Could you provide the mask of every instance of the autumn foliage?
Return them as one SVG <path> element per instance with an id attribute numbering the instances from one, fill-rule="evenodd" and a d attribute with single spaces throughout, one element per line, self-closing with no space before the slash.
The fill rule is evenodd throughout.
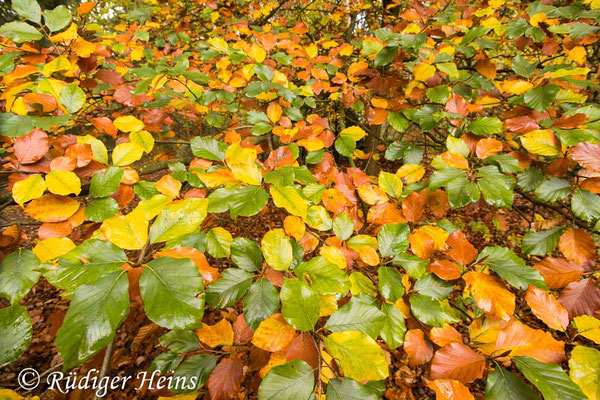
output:
<path id="1" fill-rule="evenodd" d="M 82 373 L 103 364 L 102 375 L 145 370 L 171 377 L 198 378 L 194 387 L 126 389 L 127 398 L 303 400 L 314 399 L 562 400 L 600 399 L 600 300 L 598 248 L 600 241 L 600 24 L 600 0 L 522 2 L 514 0 L 420 2 L 416 0 L 181 1 L 87 2 L 42 11 L 36 0 L 11 0 L 17 19 L 0 26 L 0 132 L 2 144 L 0 207 L 0 373 L 1 399 L 32 395 L 16 389 L 16 373 L 29 365 Z"/>

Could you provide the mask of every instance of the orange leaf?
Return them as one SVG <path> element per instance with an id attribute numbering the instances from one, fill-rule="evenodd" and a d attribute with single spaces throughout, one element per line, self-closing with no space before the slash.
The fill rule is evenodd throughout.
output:
<path id="1" fill-rule="evenodd" d="M 477 155 L 480 159 L 484 159 L 488 157 L 501 152 L 503 148 L 502 142 L 496 139 L 492 138 L 484 138 L 477 143 L 476 150 Z"/>
<path id="2" fill-rule="evenodd" d="M 564 256 L 569 260 L 579 265 L 586 267 L 585 264 L 593 262 L 595 258 L 596 245 L 592 236 L 584 230 L 580 229 L 572 229 L 563 233 L 559 241 L 559 249 Z"/>
<path id="3" fill-rule="evenodd" d="M 306 230 L 305 224 L 301 218 L 296 216 L 288 215 L 284 220 L 284 227 L 285 233 L 289 236 L 293 237 L 296 241 L 300 241 L 304 235 Z"/>
<path id="4" fill-rule="evenodd" d="M 81 4 L 77 9 L 77 14 L 80 15 L 86 14 L 88 13 L 95 7 L 96 3 L 95 1 L 89 1 Z"/>
<path id="5" fill-rule="evenodd" d="M 589 178 L 585 180 L 580 183 L 580 188 L 595 193 L 600 194 L 600 177 L 592 177 L 594 178 Z"/>
<path id="6" fill-rule="evenodd" d="M 436 352 L 433 358 L 432 362 L 430 375 L 432 379 L 454 379 L 464 383 L 469 383 L 483 376 L 483 371 L 485 367 L 486 361 L 485 357 L 475 352 L 467 346 L 461 343 L 451 343 Z"/>
<path id="7" fill-rule="evenodd" d="M 494 354 L 496 348 L 495 344 L 498 336 L 502 330 L 507 325 L 507 321 L 491 315 L 486 315 L 472 321 L 469 327 L 469 335 L 473 346 L 479 351 L 488 356 Z"/>
<path id="8" fill-rule="evenodd" d="M 448 379 L 437 379 L 429 382 L 427 386 L 431 389 L 435 391 L 436 395 L 436 400 L 474 400 L 473 395 L 469 391 L 467 387 L 460 382 L 456 380 Z"/>
<path id="9" fill-rule="evenodd" d="M 478 254 L 477 249 L 469 242 L 461 231 L 457 230 L 451 234 L 448 238 L 446 242 L 452 249 L 447 253 L 451 257 L 456 261 L 464 265 L 469 264 L 475 260 Z"/>
<path id="10" fill-rule="evenodd" d="M 409 329 L 405 336 L 403 347 L 408 356 L 408 364 L 413 367 L 427 363 L 433 355 L 433 346 L 428 342 L 425 339 L 423 331 L 419 329 Z"/>
<path id="11" fill-rule="evenodd" d="M 462 271 L 461 267 L 457 264 L 451 261 L 447 260 L 437 260 L 432 263 L 428 266 L 428 270 L 436 275 L 442 279 L 447 281 L 457 279 L 461 277 Z"/>
<path id="12" fill-rule="evenodd" d="M 435 243 L 433 238 L 425 231 L 420 228 L 412 232 L 409 236 L 409 240 L 411 247 L 411 251 L 421 259 L 426 259 L 430 258 L 433 254 L 435 250 Z"/>
<path id="13" fill-rule="evenodd" d="M 433 215 L 437 218 L 442 218 L 446 214 L 450 207 L 448 200 L 448 196 L 446 192 L 442 189 L 438 189 L 429 196 L 428 201 L 429 206 Z"/>
<path id="14" fill-rule="evenodd" d="M 426 201 L 425 197 L 420 194 L 416 192 L 412 192 L 406 197 L 402 203 L 402 211 L 404 216 L 408 221 L 413 222 L 417 222 L 421 217 L 423 213 Z"/>
<path id="15" fill-rule="evenodd" d="M 539 288 L 530 285 L 526 293 L 525 299 L 532 311 L 534 315 L 544 322 L 548 326 L 553 329 L 564 331 L 569 323 L 569 318 L 567 310 L 564 308 L 552 294 Z"/>
<path id="16" fill-rule="evenodd" d="M 548 257 L 532 267 L 538 270 L 544 279 L 549 289 L 557 289 L 565 287 L 570 283 L 578 280 L 583 275 L 584 271 L 583 267 L 565 259 Z"/>
<path id="17" fill-rule="evenodd" d="M 67 220 L 70 217 L 79 209 L 80 203 L 76 200 L 70 197 L 57 195 L 48 193 L 39 198 L 32 201 L 25 207 L 25 212 L 33 218 L 42 222 L 59 222 Z"/>
<path id="18" fill-rule="evenodd" d="M 182 186 L 182 183 L 169 175 L 165 175 L 159 179 L 156 183 L 156 190 L 165 195 L 172 198 L 176 198 L 179 196 L 179 192 Z"/>
<path id="19" fill-rule="evenodd" d="M 441 159 L 447 164 L 456 168 L 463 169 L 468 169 L 469 167 L 468 160 L 464 157 L 458 154 L 447 152 L 445 152 L 441 154 Z"/>
<path id="20" fill-rule="evenodd" d="M 233 343 L 234 335 L 232 327 L 230 322 L 224 319 L 211 326 L 203 323 L 201 328 L 196 330 L 196 334 L 200 341 L 212 348 L 221 345 L 232 345 Z"/>
<path id="21" fill-rule="evenodd" d="M 268 105 L 267 110 L 267 115 L 270 121 L 274 123 L 277 123 L 280 119 L 282 115 L 282 110 L 281 106 L 277 103 L 276 102 L 272 102 Z"/>
<path id="22" fill-rule="evenodd" d="M 462 336 L 455 328 L 450 325 L 446 324 L 443 328 L 436 327 L 432 328 L 429 334 L 430 339 L 436 344 L 441 347 L 451 343 L 463 343 Z"/>
<path id="23" fill-rule="evenodd" d="M 295 336 L 295 329 L 284 321 L 282 314 L 277 313 L 262 321 L 256 330 L 252 339 L 252 343 L 257 347 L 266 351 L 273 352 L 281 350 L 287 346 Z"/>
<path id="24" fill-rule="evenodd" d="M 318 369 L 318 362 L 319 358 L 317 350 L 311 337 L 307 332 L 303 332 L 292 340 L 286 352 L 286 362 L 288 362 L 299 359 L 305 361 L 315 369 Z"/>
<path id="25" fill-rule="evenodd" d="M 510 356 L 530 356 L 542 362 L 553 363 L 559 363 L 565 358 L 564 347 L 564 343 L 554 339 L 550 333 L 539 330 L 533 329 L 517 320 L 511 320 L 507 326 L 502 330 L 498 336 L 496 343 L 496 354 L 500 354 L 510 350 Z"/>
<path id="26" fill-rule="evenodd" d="M 466 284 L 466 290 L 471 292 L 478 307 L 484 312 L 507 320 L 511 318 L 515 308 L 515 296 L 509 291 L 505 287 L 501 280 L 487 274 L 471 271 L 464 275 L 464 279 Z"/>
<path id="27" fill-rule="evenodd" d="M 168 250 L 164 250 L 154 254 L 154 257 L 168 257 L 184 259 L 190 259 L 194 262 L 202 276 L 205 285 L 218 280 L 221 276 L 218 269 L 210 266 L 204 254 L 195 248 L 179 246 Z"/>

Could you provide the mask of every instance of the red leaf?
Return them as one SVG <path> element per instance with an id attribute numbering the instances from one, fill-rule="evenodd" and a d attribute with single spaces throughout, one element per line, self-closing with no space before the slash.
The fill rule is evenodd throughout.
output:
<path id="1" fill-rule="evenodd" d="M 94 76 L 94 77 L 102 81 L 107 84 L 111 85 L 115 85 L 122 84 L 124 81 L 122 75 L 115 71 L 110 70 L 106 69 L 99 69 Z"/>
<path id="2" fill-rule="evenodd" d="M 459 343 L 450 343 L 435 353 L 432 362 L 430 375 L 432 379 L 454 379 L 464 383 L 469 383 L 483 376 L 483 372 L 486 362 L 485 357 L 475 352 L 466 345 Z"/>
<path id="3" fill-rule="evenodd" d="M 306 362 L 315 369 L 318 367 L 318 354 L 313 341 L 311 337 L 308 333 L 304 332 L 294 338 L 290 344 L 286 356 L 286 363 L 295 360 L 302 360 Z"/>
<path id="4" fill-rule="evenodd" d="M 14 145 L 14 153 L 20 164 L 31 164 L 36 162 L 42 158 L 49 150 L 49 142 L 47 134 L 43 131 L 39 129 L 35 129 L 27 134 L 18 138 Z"/>
<path id="5" fill-rule="evenodd" d="M 580 281 L 570 283 L 562 292 L 559 301 L 568 311 L 570 319 L 582 315 L 593 315 L 596 310 L 600 307 L 600 289 L 592 279 L 584 279 Z"/>
<path id="6" fill-rule="evenodd" d="M 526 133 L 533 130 L 539 129 L 539 125 L 536 120 L 529 116 L 519 116 L 521 117 L 511 118 L 504 121 L 505 126 L 512 132 L 522 133 Z"/>
<path id="7" fill-rule="evenodd" d="M 247 324 L 243 315 L 244 314 L 237 315 L 237 317 L 232 327 L 234 332 L 234 339 L 235 343 L 242 344 L 248 344 L 252 339 L 254 332 Z"/>
<path id="8" fill-rule="evenodd" d="M 243 376 L 243 363 L 238 359 L 223 359 L 214 369 L 209 377 L 207 385 L 210 396 L 212 400 L 226 400 L 233 399 L 239 391 Z"/>

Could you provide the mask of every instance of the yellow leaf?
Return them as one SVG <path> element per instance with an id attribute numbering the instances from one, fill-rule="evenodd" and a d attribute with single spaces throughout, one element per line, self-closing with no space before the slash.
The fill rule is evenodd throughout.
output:
<path id="1" fill-rule="evenodd" d="M 115 216 L 104 221 L 100 229 L 108 241 L 123 249 L 132 250 L 139 250 L 143 248 L 148 238 L 148 221 L 143 213 L 139 212 L 132 212 L 124 216 Z"/>
<path id="2" fill-rule="evenodd" d="M 14 184 L 12 191 L 12 196 L 16 203 L 22 206 L 25 202 L 36 199 L 42 196 L 46 188 L 46 183 L 45 185 L 44 178 L 40 175 L 32 175 L 24 179 L 19 181 Z"/>
<path id="3" fill-rule="evenodd" d="M 325 259 L 343 269 L 347 268 L 347 260 L 343 252 L 340 248 L 331 246 L 324 245 L 320 249 L 320 255 L 324 257 Z M 363 247 L 368 247 L 367 245 Z"/>
<path id="4" fill-rule="evenodd" d="M 43 76 L 50 77 L 54 72 L 61 71 L 67 71 L 71 69 L 71 65 L 68 59 L 64 55 L 56 58 L 50 62 L 45 64 L 43 68 Z"/>
<path id="5" fill-rule="evenodd" d="M 586 315 L 582 315 L 574 318 L 574 323 L 580 335 L 585 337 L 593 341 L 597 344 L 600 344 L 600 320 L 591 316 Z"/>
<path id="6" fill-rule="evenodd" d="M 282 314 L 277 313 L 262 321 L 254 333 L 252 340 L 252 344 L 261 349 L 266 351 L 273 352 L 280 351 L 288 345 L 294 337 L 296 332 L 294 328 L 284 321 Z"/>
<path id="7" fill-rule="evenodd" d="M 366 204 L 373 205 L 384 203 L 389 200 L 387 196 L 384 192 L 380 187 L 369 184 L 365 184 L 358 187 L 358 192 L 360 197 Z"/>
<path id="8" fill-rule="evenodd" d="M 255 161 L 257 157 L 257 153 L 255 149 L 245 148 L 241 147 L 239 143 L 236 143 L 229 146 L 226 151 L 225 159 L 228 166 L 231 170 L 235 178 L 245 183 L 252 185 L 260 185 L 262 181 L 262 175 L 260 170 Z"/>
<path id="9" fill-rule="evenodd" d="M 286 237 L 281 229 L 275 229 L 267 232 L 264 236 L 261 242 L 262 253 L 263 253 L 266 263 L 272 268 L 279 271 L 283 271 L 290 267 L 293 260 L 293 251 L 292 246 L 288 238 Z"/>
<path id="10" fill-rule="evenodd" d="M 116 166 L 125 166 L 130 164 L 140 159 L 143 155 L 143 149 L 139 146 L 134 143 L 130 142 L 118 144 L 114 149 L 112 155 L 113 164 Z"/>
<path id="11" fill-rule="evenodd" d="M 258 63 L 262 63 L 266 57 L 266 53 L 264 49 L 260 46 L 256 44 L 252 44 L 248 52 L 248 55 L 252 58 Z"/>
<path id="12" fill-rule="evenodd" d="M 425 172 L 424 167 L 418 164 L 406 164 L 399 168 L 396 174 L 399 178 L 404 178 L 405 183 L 413 183 L 417 182 L 424 176 Z"/>
<path id="13" fill-rule="evenodd" d="M 416 81 L 425 81 L 430 78 L 434 76 L 436 71 L 436 67 L 432 65 L 421 63 L 423 64 L 418 64 L 413 67 L 413 73 Z"/>
<path id="14" fill-rule="evenodd" d="M 533 84 L 524 80 L 512 80 L 508 81 L 504 81 L 502 84 L 504 91 L 512 94 L 519 95 L 524 93 L 533 88 Z"/>
<path id="15" fill-rule="evenodd" d="M 96 44 L 89 42 L 79 36 L 72 45 L 71 47 L 79 57 L 86 58 L 90 57 L 96 50 Z"/>
<path id="16" fill-rule="evenodd" d="M 213 348 L 220 345 L 225 345 L 229 346 L 233 344 L 234 334 L 231 323 L 225 319 L 223 319 L 212 326 L 203 323 L 201 328 L 196 330 L 196 334 L 199 340 L 210 347 Z"/>
<path id="17" fill-rule="evenodd" d="M 317 45 L 313 43 L 311 44 L 305 48 L 306 53 L 310 58 L 314 58 L 317 57 L 318 53 L 318 47 L 316 46 Z"/>
<path id="18" fill-rule="evenodd" d="M 20 400 L 25 399 L 17 393 L 13 391 L 8 389 L 4 389 L 0 388 L 0 400 Z"/>
<path id="19" fill-rule="evenodd" d="M 475 302 L 480 309 L 487 314 L 493 315 L 506 320 L 512 317 L 515 307 L 515 297 L 511 292 L 507 290 L 503 283 L 498 279 L 487 274 L 473 271 L 465 273 L 464 278 L 466 285 L 466 290 L 472 293 Z"/>
<path id="20" fill-rule="evenodd" d="M 446 250 L 446 241 L 449 235 L 445 230 L 437 226 L 427 225 L 419 228 L 426 232 L 433 238 L 434 242 L 434 246 L 435 250 L 442 251 Z"/>
<path id="21" fill-rule="evenodd" d="M 520 136 L 521 143 L 530 153 L 543 156 L 554 156 L 560 153 L 560 143 L 556 138 L 552 130 L 547 129 L 545 130 L 535 130 Z"/>
<path id="22" fill-rule="evenodd" d="M 366 264 L 370 266 L 375 266 L 379 265 L 380 260 L 379 255 L 375 249 L 369 246 L 361 246 L 358 251 L 360 259 Z"/>
<path id="23" fill-rule="evenodd" d="M 144 129 L 144 124 L 141 120 L 131 115 L 119 117 L 113 121 L 114 126 L 118 129 L 124 132 L 135 132 Z"/>
<path id="24" fill-rule="evenodd" d="M 211 46 L 213 49 L 221 53 L 228 53 L 229 49 L 229 47 L 224 39 L 223 39 L 219 37 L 214 37 L 207 40 L 207 41 Z"/>
<path id="25" fill-rule="evenodd" d="M 291 214 L 305 219 L 307 218 L 308 204 L 308 200 L 304 199 L 295 188 L 294 186 L 278 186 L 274 185 L 270 187 L 270 193 L 274 203 L 278 208 L 283 208 Z"/>
<path id="26" fill-rule="evenodd" d="M 581 65 L 585 63 L 587 56 L 586 49 L 582 46 L 576 46 L 570 50 L 566 49 L 564 50 L 568 58 Z"/>
<path id="27" fill-rule="evenodd" d="M 131 142 L 142 148 L 145 153 L 149 153 L 152 151 L 154 144 L 154 139 L 152 135 L 148 131 L 144 130 L 139 130 L 141 131 L 134 132 L 129 135 L 129 138 Z"/>
<path id="28" fill-rule="evenodd" d="M 340 132 L 340 136 L 347 138 L 355 142 L 361 140 L 365 135 L 366 137 L 366 133 L 364 130 L 357 126 L 352 126 L 344 129 Z"/>
<path id="29" fill-rule="evenodd" d="M 90 144 L 92 150 L 93 156 L 93 160 L 97 161 L 104 164 L 108 164 L 108 153 L 106 148 L 103 142 L 96 138 L 90 135 L 86 135 L 84 136 L 77 136 L 77 143 Z"/>
<path id="30" fill-rule="evenodd" d="M 71 23 L 71 24 L 68 29 L 64 31 L 50 37 L 50 41 L 54 43 L 61 42 L 69 42 L 76 39 L 78 36 L 77 31 L 78 27 L 75 23 Z"/>
<path id="31" fill-rule="evenodd" d="M 382 380 L 388 377 L 389 373 L 388 364 L 383 349 L 371 337 L 364 333 L 357 331 L 344 331 L 342 332 L 334 332 L 324 339 L 325 346 L 329 354 L 337 361 L 344 376 L 360 382 L 368 380 Z"/>
<path id="32" fill-rule="evenodd" d="M 33 250 L 35 254 L 40 260 L 43 263 L 61 256 L 67 253 L 71 250 L 76 247 L 74 243 L 68 238 L 64 237 L 59 238 L 57 237 L 47 239 L 43 240 L 37 243 Z"/>
<path id="33" fill-rule="evenodd" d="M 49 172 L 46 176 L 46 185 L 49 191 L 55 194 L 62 195 L 66 195 L 73 194 L 78 195 L 81 191 L 81 182 L 77 175 L 74 172 L 57 170 Z"/>
<path id="34" fill-rule="evenodd" d="M 267 115 L 269 119 L 272 123 L 277 123 L 280 119 L 282 115 L 282 109 L 280 105 L 274 102 L 271 102 L 267 108 Z"/>

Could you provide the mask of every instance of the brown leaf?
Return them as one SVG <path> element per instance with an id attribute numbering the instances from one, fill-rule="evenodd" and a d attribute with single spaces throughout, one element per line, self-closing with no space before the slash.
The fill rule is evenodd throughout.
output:
<path id="1" fill-rule="evenodd" d="M 14 145 L 14 154 L 20 164 L 33 164 L 42 158 L 49 150 L 49 140 L 47 134 L 43 131 L 39 129 L 35 129 L 28 133 L 18 138 L 17 139 Z"/>
<path id="2" fill-rule="evenodd" d="M 600 290 L 597 285 L 593 280 L 588 278 L 580 281 L 568 284 L 559 297 L 559 302 L 567 309 L 570 319 L 582 315 L 593 315 L 596 310 L 600 307 Z"/>
<path id="3" fill-rule="evenodd" d="M 577 127 L 582 124 L 587 120 L 587 116 L 582 113 L 578 113 L 570 116 L 564 116 L 554 122 L 552 126 L 565 129 L 572 129 Z"/>
<path id="4" fill-rule="evenodd" d="M 557 330 L 564 331 L 569 323 L 569 319 L 568 312 L 550 292 L 541 289 L 530 285 L 526 293 L 525 299 L 532 311 L 534 315 L 544 322 L 549 327 Z"/>
<path id="5" fill-rule="evenodd" d="M 519 116 L 521 117 L 511 118 L 504 121 L 505 126 L 512 132 L 525 133 L 541 128 L 536 120 L 529 116 Z"/>
<path id="6" fill-rule="evenodd" d="M 247 324 L 243 315 L 244 314 L 237 315 L 237 317 L 233 325 L 234 337 L 234 342 L 240 344 L 245 344 L 249 343 L 252 339 L 254 332 Z"/>
<path id="7" fill-rule="evenodd" d="M 556 289 L 565 287 L 570 283 L 578 280 L 583 275 L 584 271 L 583 267 L 565 259 L 548 257 L 532 267 L 538 270 L 544 279 L 547 285 L 551 289 Z"/>
<path id="8" fill-rule="evenodd" d="M 478 254 L 477 250 L 466 238 L 462 232 L 459 230 L 452 233 L 448 238 L 446 242 L 452 249 L 447 253 L 451 257 L 456 261 L 464 265 L 469 264 L 475 260 Z"/>
<path id="9" fill-rule="evenodd" d="M 559 249 L 564 256 L 569 260 L 579 265 L 581 265 L 587 270 L 588 264 L 594 261 L 596 254 L 595 255 L 596 246 L 593 238 L 587 231 L 580 229 L 571 229 L 562 234 L 559 241 Z"/>
<path id="10" fill-rule="evenodd" d="M 533 329 L 517 320 L 511 320 L 507 326 L 501 331 L 496 340 L 496 354 L 500 354 L 510 350 L 510 356 L 530 356 L 542 362 L 553 363 L 559 363 L 565 358 L 564 347 L 564 343 L 554 339 L 550 333 L 539 330 Z"/>
<path id="11" fill-rule="evenodd" d="M 580 184 L 580 188 L 595 193 L 600 194 L 600 177 L 595 177 L 584 180 Z"/>
<path id="12" fill-rule="evenodd" d="M 209 377 L 207 385 L 211 400 L 226 400 L 233 399 L 239 391 L 242 382 L 243 374 L 243 363 L 238 359 L 223 359 L 214 369 Z"/>
<path id="13" fill-rule="evenodd" d="M 303 332 L 292 340 L 288 348 L 286 355 L 286 362 L 289 362 L 293 360 L 302 360 L 306 362 L 315 369 L 318 367 L 318 353 L 310 334 Z"/>
<path id="14" fill-rule="evenodd" d="M 600 144 L 594 144 L 586 142 L 582 142 L 572 146 L 569 150 L 569 154 L 570 152 L 572 158 L 585 168 L 590 169 L 597 172 L 600 172 Z"/>
<path id="15" fill-rule="evenodd" d="M 409 329 L 405 336 L 403 347 L 408 356 L 408 364 L 413 367 L 427 363 L 433 357 L 433 347 L 425 338 L 423 331 L 419 329 Z"/>
<path id="16" fill-rule="evenodd" d="M 468 388 L 460 382 L 456 380 L 448 379 L 439 379 L 429 382 L 427 386 L 431 389 L 435 391 L 436 395 L 436 400 L 474 400 L 474 396 L 470 393 Z"/>
<path id="17" fill-rule="evenodd" d="M 99 69 L 94 76 L 96 78 L 107 84 L 112 85 L 118 85 L 124 82 L 122 75 L 115 71 L 106 69 Z"/>
<path id="18" fill-rule="evenodd" d="M 404 216 L 408 221 L 413 222 L 417 222 L 421 217 L 423 213 L 425 204 L 426 202 L 426 198 L 420 194 L 416 192 L 412 192 L 406 197 L 402 203 L 402 211 Z"/>
<path id="19" fill-rule="evenodd" d="M 432 362 L 430 375 L 432 379 L 454 379 L 464 383 L 469 383 L 483 376 L 486 360 L 484 356 L 475 352 L 466 345 L 459 343 L 450 343 L 435 353 Z"/>

